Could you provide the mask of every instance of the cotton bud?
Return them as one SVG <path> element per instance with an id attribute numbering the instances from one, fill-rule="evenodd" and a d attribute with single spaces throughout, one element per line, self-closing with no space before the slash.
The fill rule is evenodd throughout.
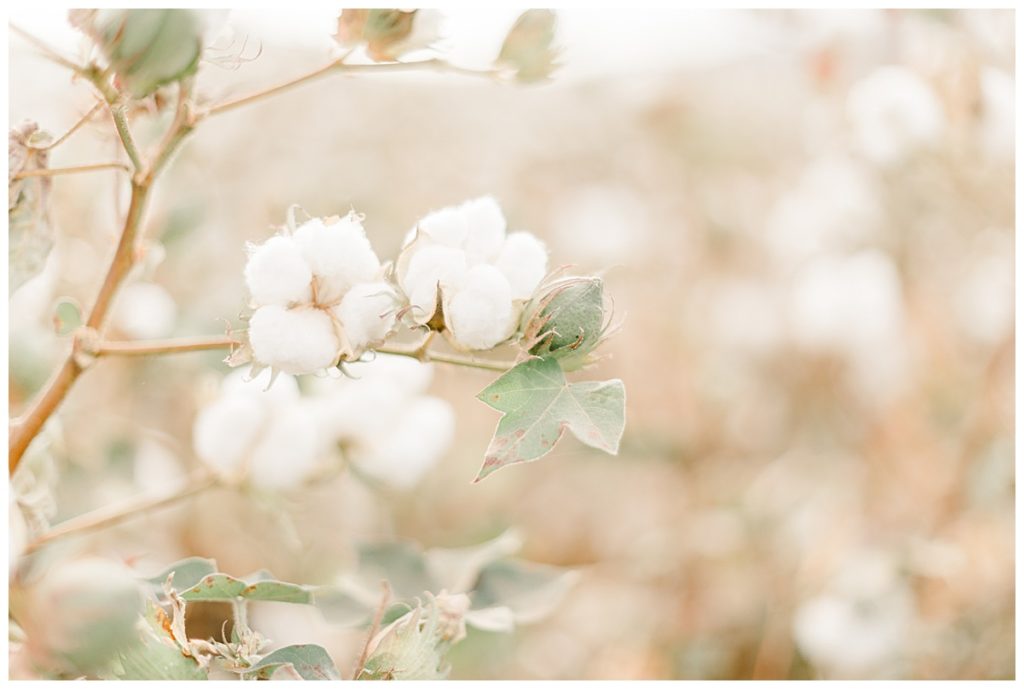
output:
<path id="1" fill-rule="evenodd" d="M 588 355 L 596 348 L 606 328 L 603 292 L 603 284 L 600 278 L 571 277 L 558 281 L 529 308 L 524 329 L 524 345 L 532 355 L 558 357 L 564 370 L 573 370 L 587 363 Z"/>
<path id="2" fill-rule="evenodd" d="M 515 327 L 511 290 L 508 281 L 499 270 L 489 265 L 480 265 L 468 271 L 465 279 L 458 289 L 445 304 L 445 316 L 448 327 L 455 341 L 467 349 L 476 350 L 490 349 L 510 336 Z"/>
<path id="3" fill-rule="evenodd" d="M 355 349 L 361 349 L 370 344 L 383 341 L 395 326 L 398 303 L 398 298 L 393 288 L 385 282 L 364 282 L 352 287 L 334 310 L 334 314 L 341 323 L 349 343 Z"/>
<path id="4" fill-rule="evenodd" d="M 433 10 L 369 9 L 344 9 L 339 17 L 336 39 L 342 46 L 351 47 L 365 44 L 370 57 L 376 61 L 390 61 L 406 53 L 429 47 L 439 39 L 440 13 Z"/>
<path id="5" fill-rule="evenodd" d="M 260 308 L 253 314 L 249 322 L 249 341 L 256 360 L 283 372 L 297 375 L 325 369 L 334 365 L 339 357 L 340 345 L 332 319 L 325 311 L 310 307 L 299 307 L 290 309 L 275 305 L 268 305 Z"/>
<path id="6" fill-rule="evenodd" d="M 132 572 L 116 562 L 93 558 L 58 564 L 31 591 L 27 618 L 23 621 L 31 654 L 36 664 L 72 675 L 95 675 L 108 667 L 116 658 L 119 651 L 129 646 L 137 637 L 136 624 L 143 610 L 143 592 Z"/>
<path id="7" fill-rule="evenodd" d="M 136 99 L 148 96 L 161 86 L 187 77 L 197 70 L 202 51 L 205 22 L 201 12 L 188 9 L 102 9 L 98 10 L 73 10 L 70 16 L 71 22 L 94 40 L 118 78 L 118 82 Z"/>
<path id="8" fill-rule="evenodd" d="M 506 236 L 506 221 L 499 205 L 492 197 L 481 197 L 453 207 L 440 209 L 425 216 L 409 234 L 396 266 L 398 281 L 409 304 L 409 314 L 414 324 L 446 332 L 454 346 L 468 350 L 490 349 L 513 335 L 524 302 L 530 298 L 547 271 L 547 251 L 542 242 L 524 231 Z"/>
<path id="9" fill-rule="evenodd" d="M 361 222 L 356 214 L 351 214 L 332 223 L 319 218 L 314 218 L 301 225 L 294 234 L 294 241 L 299 247 L 316 280 L 316 302 L 323 304 L 336 303 L 354 284 L 375 279 L 380 269 L 380 263 L 367 238 Z"/>
<path id="10" fill-rule="evenodd" d="M 275 305 L 286 306 L 293 303 L 308 301 L 311 297 L 312 271 L 304 256 L 302 248 L 290 237 L 278 235 L 269 239 L 261 245 L 252 248 L 244 273 L 246 284 L 254 301 L 261 305 Z"/>
<path id="11" fill-rule="evenodd" d="M 358 678 L 373 680 L 432 680 L 445 679 L 450 671 L 444 654 L 465 635 L 464 619 L 469 606 L 469 598 L 464 594 L 449 595 L 443 592 L 436 598 L 429 595 L 427 605 L 417 607 L 381 631 L 370 643 L 371 652 Z"/>

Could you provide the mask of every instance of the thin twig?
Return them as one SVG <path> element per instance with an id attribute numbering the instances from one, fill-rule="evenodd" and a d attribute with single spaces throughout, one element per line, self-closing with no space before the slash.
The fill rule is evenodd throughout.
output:
<path id="1" fill-rule="evenodd" d="M 410 357 L 426 362 L 435 362 L 493 371 L 507 371 L 515 366 L 515 362 L 482 360 L 464 356 L 439 353 L 422 349 L 420 345 L 414 347 L 384 346 L 374 349 L 379 353 Z"/>
<path id="2" fill-rule="evenodd" d="M 363 64 L 349 64 L 344 62 L 346 55 L 310 72 L 290 80 L 248 95 L 214 105 L 204 111 L 203 116 L 216 115 L 279 93 L 331 73 L 352 73 L 394 71 L 412 71 L 425 69 L 488 78 L 495 76 L 496 72 L 489 70 L 474 70 L 455 66 L 445 61 L 435 58 L 414 62 L 394 62 Z"/>
<path id="3" fill-rule="evenodd" d="M 379 630 L 391 596 L 391 591 L 390 586 L 387 580 L 381 580 L 382 594 L 381 599 L 374 616 L 365 642 L 356 665 L 352 679 L 358 679 L 364 668 L 370 653 L 370 647 L 373 640 Z"/>
<path id="4" fill-rule="evenodd" d="M 42 52 L 45 57 L 77 73 L 81 73 L 84 68 L 61 55 L 60 52 L 53 48 L 43 41 L 25 30 L 9 22 L 10 29 Z"/>
<path id="5" fill-rule="evenodd" d="M 137 146 L 132 135 L 127 117 L 127 108 L 122 105 L 111 105 L 110 110 L 115 126 L 124 148 L 136 172 L 141 172 L 143 168 L 143 162 Z"/>
<path id="6" fill-rule="evenodd" d="M 131 172 L 131 168 L 123 163 L 119 162 L 107 162 L 102 163 L 56 168 L 46 168 L 30 170 L 19 172 L 12 176 L 11 180 L 16 180 L 31 177 L 46 177 L 71 174 L 83 173 L 102 170 L 117 169 Z"/>
<path id="7" fill-rule="evenodd" d="M 63 522 L 40 536 L 28 546 L 28 551 L 33 551 L 56 540 L 75 535 L 80 535 L 110 527 L 137 516 L 169 506 L 214 487 L 219 484 L 215 477 L 205 472 L 201 472 L 190 477 L 183 486 L 171 492 L 156 496 L 143 496 L 121 504 L 98 509 Z"/>
<path id="8" fill-rule="evenodd" d="M 98 102 L 84 115 L 67 131 L 61 136 L 49 144 L 40 148 L 40 150 L 48 151 L 54 148 L 64 142 L 78 130 L 90 121 L 104 106 L 103 102 Z"/>
<path id="9" fill-rule="evenodd" d="M 138 356 L 168 354 L 225 349 L 240 345 L 239 341 L 229 336 L 201 336 L 188 338 L 157 340 L 125 341 L 100 341 L 89 353 L 98 356 Z"/>

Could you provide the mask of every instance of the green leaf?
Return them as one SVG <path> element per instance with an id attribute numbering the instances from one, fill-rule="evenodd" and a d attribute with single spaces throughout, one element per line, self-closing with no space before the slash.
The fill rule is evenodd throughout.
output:
<path id="1" fill-rule="evenodd" d="M 557 52 L 552 48 L 557 18 L 555 11 L 544 9 L 532 9 L 522 13 L 507 35 L 497 59 L 497 64 L 511 69 L 518 80 L 524 82 L 531 82 L 545 79 L 550 76 L 556 65 L 554 61 Z"/>
<path id="2" fill-rule="evenodd" d="M 249 668 L 243 673 L 246 678 L 269 679 L 277 669 L 287 666 L 294 670 L 296 674 L 304 680 L 323 680 L 330 681 L 342 679 L 334 663 L 325 649 L 315 644 L 304 644 L 285 647 L 271 653 Z"/>
<path id="3" fill-rule="evenodd" d="M 324 586 L 316 589 L 313 593 L 313 603 L 320 611 L 326 621 L 330 623 L 345 627 L 356 627 L 369 622 L 375 609 L 375 603 L 368 601 L 365 597 L 337 586 Z"/>
<path id="4" fill-rule="evenodd" d="M 80 307 L 77 302 L 69 298 L 61 298 L 54 307 L 53 318 L 54 325 L 57 334 L 62 336 L 67 335 L 79 328 L 84 322 Z"/>
<path id="5" fill-rule="evenodd" d="M 551 612 L 577 580 L 577 572 L 554 567 L 509 559 L 493 563 L 484 568 L 476 584 L 472 598 L 474 609 L 508 608 L 517 624 L 526 624 L 536 622 Z"/>
<path id="6" fill-rule="evenodd" d="M 504 413 L 486 453 L 484 463 L 475 481 L 479 481 L 504 466 L 536 460 L 551 451 L 567 428 L 584 444 L 616 455 L 624 428 L 625 414 L 625 390 L 621 380 L 598 382 L 568 383 L 558 362 L 551 358 L 536 358 L 522 362 L 504 374 L 477 396 L 487 404 Z"/>
<path id="7" fill-rule="evenodd" d="M 169 575 L 174 574 L 172 585 L 177 591 L 183 591 L 193 587 L 206 576 L 217 572 L 217 566 L 215 560 L 198 557 L 189 557 L 173 564 L 156 576 L 147 579 L 148 582 L 158 587 L 162 587 Z"/>
<path id="8" fill-rule="evenodd" d="M 119 653 L 112 669 L 101 679 L 132 680 L 207 680 L 207 674 L 194 660 L 183 655 L 163 628 L 159 618 L 162 613 L 150 600 L 145 617 L 145 627 L 138 642 Z"/>
<path id="9" fill-rule="evenodd" d="M 558 359 L 563 370 L 570 371 L 575 370 L 587 363 L 589 354 L 599 344 L 604 328 L 605 317 L 603 283 L 600 278 L 586 278 L 572 277 L 557 282 L 539 301 L 525 328 L 524 338 L 531 354 Z"/>
<path id="10" fill-rule="evenodd" d="M 297 584 L 259 578 L 246 580 L 239 579 L 223 573 L 213 573 L 205 576 L 197 583 L 180 594 L 185 601 L 229 601 L 239 598 L 255 600 L 308 604 L 312 603 L 312 594 L 308 588 Z"/>
<path id="11" fill-rule="evenodd" d="M 426 591 L 434 591 L 437 587 L 435 580 L 429 571 L 422 551 L 415 543 L 399 542 L 363 544 L 359 546 L 359 581 L 366 590 L 378 592 L 381 580 L 387 580 L 395 599 L 411 599 L 421 595 Z"/>
<path id="12" fill-rule="evenodd" d="M 27 121 L 9 131 L 9 289 L 11 293 L 42 270 L 54 243 L 54 233 L 51 225 L 48 204 L 51 181 L 49 176 L 39 176 L 13 179 L 17 173 L 39 170 L 47 167 L 47 152 L 32 147 L 43 133 L 34 122 Z"/>

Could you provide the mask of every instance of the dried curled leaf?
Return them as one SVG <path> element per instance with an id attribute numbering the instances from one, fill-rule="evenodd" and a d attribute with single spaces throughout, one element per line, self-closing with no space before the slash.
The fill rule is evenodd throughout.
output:
<path id="1" fill-rule="evenodd" d="M 9 135 L 9 288 L 12 292 L 43 269 L 54 242 L 54 234 L 49 215 L 48 203 L 51 181 L 49 176 L 28 176 L 16 178 L 20 175 L 46 169 L 48 156 L 47 151 L 41 147 L 49 140 L 49 136 L 40 130 L 36 123 L 27 121 L 11 129 Z"/>
<path id="2" fill-rule="evenodd" d="M 557 16 L 554 11 L 546 9 L 530 9 L 523 13 L 517 20 L 507 35 L 496 62 L 497 66 L 511 69 L 517 81 L 526 82 L 540 81 L 549 77 L 557 65 L 555 61 L 558 52 L 552 47 L 555 34 Z"/>

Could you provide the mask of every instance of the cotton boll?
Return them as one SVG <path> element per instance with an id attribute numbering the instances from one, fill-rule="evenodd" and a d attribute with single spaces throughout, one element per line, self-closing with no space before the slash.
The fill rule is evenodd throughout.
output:
<path id="1" fill-rule="evenodd" d="M 290 237 L 274 236 L 261 245 L 252 249 L 244 271 L 245 281 L 253 299 L 257 304 L 264 305 L 272 304 L 283 306 L 296 302 L 307 301 L 311 295 L 310 287 L 312 278 L 312 272 L 299 247 Z"/>
<path id="2" fill-rule="evenodd" d="M 450 248 L 459 249 L 463 248 L 469 229 L 466 223 L 466 217 L 458 207 L 447 207 L 430 213 L 418 221 L 417 226 L 419 232 L 435 242 Z"/>
<path id="3" fill-rule="evenodd" d="M 203 463 L 220 475 L 229 478 L 237 478 L 242 469 L 245 458 L 256 442 L 268 417 L 268 410 L 259 400 L 249 396 L 236 394 L 224 396 L 203 409 L 197 417 L 193 427 L 193 443 L 196 454 Z"/>
<path id="4" fill-rule="evenodd" d="M 413 401 L 395 421 L 392 432 L 382 435 L 357 452 L 354 459 L 362 471 L 390 485 L 403 490 L 413 487 L 429 469 L 433 467 L 450 447 L 454 436 L 454 414 L 449 403 L 436 398 L 425 397 Z"/>
<path id="5" fill-rule="evenodd" d="M 462 282 L 467 270 L 466 256 L 463 251 L 444 246 L 428 245 L 415 248 L 400 283 L 413 308 L 413 316 L 422 323 L 430 318 L 436 309 L 437 289 L 439 283 L 443 290 L 452 289 Z"/>
<path id="6" fill-rule="evenodd" d="M 470 349 L 481 350 L 490 349 L 510 335 L 514 326 L 511 289 L 508 281 L 498 269 L 489 265 L 480 265 L 471 269 L 459 289 L 445 304 L 446 325 L 457 342 Z"/>
<path id="7" fill-rule="evenodd" d="M 942 134 L 944 117 L 941 103 L 931 88 L 911 70 L 898 66 L 886 66 L 879 69 L 853 86 L 847 99 L 847 110 L 859 148 L 873 162 L 883 165 L 891 165 L 901 161 L 916 149 L 936 143 Z"/>
<path id="8" fill-rule="evenodd" d="M 470 265 L 494 261 L 502 247 L 505 238 L 506 222 L 500 206 L 493 197 L 487 196 L 465 202 L 459 209 L 463 216 L 467 231 L 463 245 Z"/>
<path id="9" fill-rule="evenodd" d="M 341 383 L 350 387 L 354 385 L 392 385 L 411 395 L 426 393 L 433 376 L 433 365 L 408 357 L 395 355 L 379 354 L 372 361 L 351 363 L 347 368 L 354 380 L 345 381 Z"/>
<path id="10" fill-rule="evenodd" d="M 544 244 L 532 234 L 525 232 L 517 232 L 510 234 L 501 249 L 495 264 L 509 282 L 513 299 L 529 299 L 534 291 L 547 272 L 547 250 Z"/>
<path id="11" fill-rule="evenodd" d="M 340 303 L 333 311 L 340 322 L 352 347 L 359 350 L 371 343 L 383 340 L 395 324 L 397 307 L 397 296 L 392 287 L 384 282 L 359 283 L 348 291 Z"/>
<path id="12" fill-rule="evenodd" d="M 114 311 L 113 321 L 116 328 L 133 339 L 152 339 L 168 336 L 173 330 L 177 313 L 176 303 L 167 291 L 159 285 L 152 283 L 132 283 L 123 288 L 117 299 Z"/>
<path id="13" fill-rule="evenodd" d="M 338 357 L 340 345 L 334 330 L 332 319 L 322 310 L 311 308 L 300 308 L 288 309 L 274 305 L 262 307 L 255 312 L 249 322 L 249 341 L 256 360 L 284 372 L 297 375 L 315 372 L 333 365 Z"/>
<path id="14" fill-rule="evenodd" d="M 248 370 L 239 369 L 226 376 L 221 383 L 221 396 L 245 395 L 254 399 L 259 403 L 273 407 L 287 407 L 298 402 L 300 398 L 300 390 L 296 378 L 290 375 L 278 373 L 275 377 L 270 369 L 265 369 L 251 379 Z"/>
<path id="15" fill-rule="evenodd" d="M 321 446 L 316 422 L 303 406 L 295 406 L 275 412 L 271 417 L 263 435 L 249 456 L 248 473 L 251 482 L 260 487 L 278 490 L 287 490 L 300 486 L 315 471 Z"/>
<path id="16" fill-rule="evenodd" d="M 23 513 L 12 492 L 9 502 L 9 568 L 12 572 L 17 561 L 24 553 L 27 545 L 29 532 L 27 523 Z"/>
<path id="17" fill-rule="evenodd" d="M 322 219 L 314 218 L 300 226 L 294 235 L 294 239 L 317 280 L 317 301 L 322 304 L 331 304 L 337 302 L 351 286 L 359 282 L 373 280 L 380 269 L 380 261 L 372 248 L 361 223 L 353 213 L 328 226 Z"/>

